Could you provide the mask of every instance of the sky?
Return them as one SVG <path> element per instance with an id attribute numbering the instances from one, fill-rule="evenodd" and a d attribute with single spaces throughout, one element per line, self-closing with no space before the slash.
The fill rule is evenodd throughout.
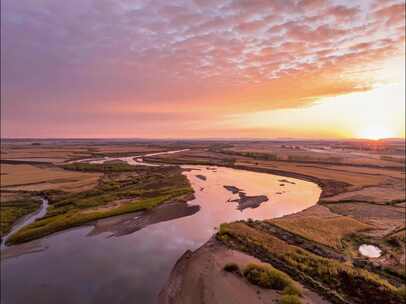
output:
<path id="1" fill-rule="evenodd" d="M 138 138 L 375 138 L 405 137 L 405 0 L 333 0 L 96 0 L 1 0 L 1 137 Z"/>

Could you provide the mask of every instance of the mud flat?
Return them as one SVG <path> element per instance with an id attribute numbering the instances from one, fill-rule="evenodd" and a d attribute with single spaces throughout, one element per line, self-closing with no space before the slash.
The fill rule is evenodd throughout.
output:
<path id="1" fill-rule="evenodd" d="M 224 188 L 234 194 L 238 194 L 240 192 L 244 190 L 238 188 L 238 187 L 226 185 L 222 187 L 224 187 Z"/>
<path id="2" fill-rule="evenodd" d="M 207 177 L 203 175 L 196 175 L 196 177 L 204 181 L 207 180 Z"/>
<path id="3" fill-rule="evenodd" d="M 251 196 L 247 196 L 244 192 L 240 192 L 238 193 L 239 197 L 238 199 L 231 200 L 231 202 L 237 202 L 238 204 L 237 210 L 243 210 L 247 208 L 255 208 L 259 207 L 262 203 L 266 202 L 270 199 L 265 195 Z"/>
<path id="4" fill-rule="evenodd" d="M 159 303 L 164 304 L 178 303 L 179 304 L 187 304 L 191 303 L 200 304 L 206 303 L 217 304 L 229 303 L 238 304 L 252 303 L 252 304 L 275 303 L 281 299 L 284 295 L 279 291 L 269 289 L 265 289 L 249 283 L 242 275 L 225 271 L 224 266 L 231 263 L 242 269 L 251 263 L 263 265 L 261 261 L 254 257 L 236 250 L 229 249 L 213 238 L 202 247 L 195 251 L 188 251 L 177 261 L 176 265 L 171 273 L 169 281 L 160 294 Z M 330 303 L 324 300 L 316 293 L 306 288 L 298 282 L 295 282 L 301 290 L 303 303 L 324 304 Z"/>

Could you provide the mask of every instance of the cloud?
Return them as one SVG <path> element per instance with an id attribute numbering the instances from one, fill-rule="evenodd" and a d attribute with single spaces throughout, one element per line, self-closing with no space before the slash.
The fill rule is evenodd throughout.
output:
<path id="1" fill-rule="evenodd" d="M 395 56 L 402 56 L 404 49 L 404 1 L 367 1 L 360 3 L 341 1 L 311 0 L 294 1 L 274 0 L 172 1 L 170 5 L 165 0 L 121 0 L 117 1 L 93 0 L 50 1 L 20 0 L 1 2 L 1 87 L 3 114 L 15 122 L 24 120 L 24 110 L 46 117 L 55 114 L 50 109 L 63 112 L 67 108 L 86 108 L 86 113 L 123 113 L 137 113 L 147 111 L 167 112 L 173 109 L 212 114 L 300 107 L 309 104 L 322 97 L 370 89 L 373 85 L 370 78 L 353 77 L 354 73 L 362 75 L 367 66 Z M 112 121 L 119 118 L 112 114 Z"/>

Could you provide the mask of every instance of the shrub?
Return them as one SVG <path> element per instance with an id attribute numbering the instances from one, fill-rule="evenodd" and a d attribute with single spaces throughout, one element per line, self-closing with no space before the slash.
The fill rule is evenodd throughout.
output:
<path id="1" fill-rule="evenodd" d="M 248 264 L 244 271 L 244 275 L 252 284 L 257 285 L 261 287 L 279 290 L 283 290 L 287 287 L 290 287 L 294 285 L 294 283 L 290 277 L 286 274 L 276 269 L 269 265 L 266 266 L 254 264 Z"/>
<path id="2" fill-rule="evenodd" d="M 302 304 L 302 301 L 295 295 L 285 295 L 283 296 L 282 296 L 279 302 L 281 304 Z"/>
<path id="3" fill-rule="evenodd" d="M 224 271 L 234 273 L 241 275 L 241 272 L 239 267 L 236 263 L 230 262 L 232 263 L 226 263 L 224 267 L 223 268 Z"/>
<path id="4" fill-rule="evenodd" d="M 323 285 L 341 295 L 358 303 L 362 303 L 364 299 L 369 298 L 374 299 L 374 303 L 387 304 L 397 304 L 406 292 L 396 287 L 378 275 L 367 270 L 334 260 L 318 256 L 303 249 L 290 245 L 268 233 L 259 230 L 242 223 L 233 223 L 224 227 L 228 236 L 228 240 L 220 239 L 226 244 L 232 248 L 236 248 L 250 253 L 259 258 L 262 258 L 268 255 L 280 261 L 290 268 L 293 268 L 303 274 L 306 280 L 316 280 Z M 263 275 L 261 271 L 255 270 L 259 273 L 250 273 L 250 271 L 243 272 L 252 277 L 250 281 L 254 283 L 258 280 L 258 284 L 267 285 L 267 276 Z"/>
<path id="5" fill-rule="evenodd" d="M 68 165 L 73 169 L 94 170 L 106 170 L 101 182 L 94 188 L 83 192 L 67 193 L 51 193 L 50 204 L 46 216 L 40 219 L 18 231 L 9 238 L 6 244 L 16 244 L 45 236 L 54 232 L 81 225 L 87 222 L 111 216 L 150 209 L 169 201 L 177 200 L 184 202 L 193 191 L 187 179 L 182 173 L 181 169 L 177 167 L 152 167 L 134 166 L 119 164 L 101 165 L 80 163 Z M 3 231 L 3 202 L 0 207 L 2 215 L 1 222 Z M 135 171 L 121 174 L 121 169 Z M 106 206 L 106 208 L 96 208 L 100 206 Z M 118 201 L 115 205 L 109 204 Z"/>
<path id="6" fill-rule="evenodd" d="M 302 295 L 302 291 L 300 287 L 293 284 L 289 286 L 288 286 L 283 289 L 283 294 L 286 295 L 293 295 L 300 296 Z"/>
<path id="7" fill-rule="evenodd" d="M 397 292 L 399 296 L 402 300 L 406 302 L 406 286 L 401 286 L 403 287 L 398 288 Z"/>

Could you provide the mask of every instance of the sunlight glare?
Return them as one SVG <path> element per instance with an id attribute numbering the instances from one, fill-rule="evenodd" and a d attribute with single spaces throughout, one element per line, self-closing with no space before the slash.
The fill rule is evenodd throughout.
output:
<path id="1" fill-rule="evenodd" d="M 382 126 L 368 126 L 367 128 L 360 130 L 357 134 L 359 138 L 367 139 L 376 140 L 387 138 L 394 137 L 396 136 L 395 132 L 392 131 L 388 128 L 386 128 Z"/>

